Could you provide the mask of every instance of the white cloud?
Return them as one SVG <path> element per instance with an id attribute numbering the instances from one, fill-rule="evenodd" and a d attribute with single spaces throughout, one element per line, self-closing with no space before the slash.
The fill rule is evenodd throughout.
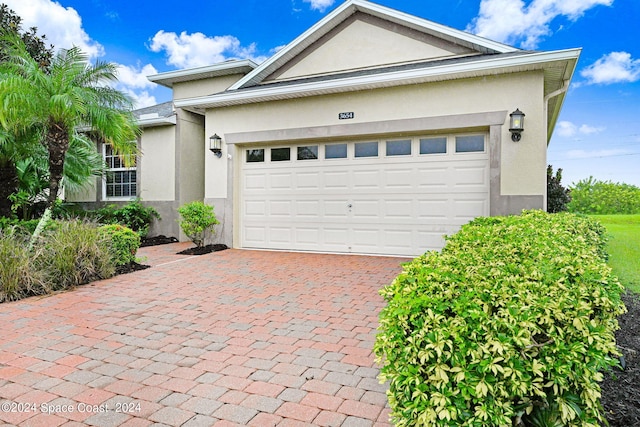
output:
<path id="1" fill-rule="evenodd" d="M 335 0 L 302 0 L 306 3 L 309 3 L 312 10 L 317 10 L 321 12 L 323 12 L 334 4 Z"/>
<path id="2" fill-rule="evenodd" d="M 561 121 L 556 124 L 556 132 L 561 136 L 566 137 L 570 137 L 574 136 L 577 132 L 577 127 L 573 123 L 566 121 Z"/>
<path id="3" fill-rule="evenodd" d="M 582 70 L 580 74 L 587 79 L 587 84 L 608 84 L 624 82 L 634 82 L 640 80 L 640 59 L 632 59 L 630 54 L 626 52 L 611 52 L 598 59 L 595 63 Z"/>
<path id="4" fill-rule="evenodd" d="M 158 85 L 147 80 L 147 76 L 159 73 L 152 64 L 148 64 L 142 67 L 122 65 L 118 65 L 118 80 L 114 87 L 130 96 L 134 101 L 136 109 L 145 107 L 157 104 L 155 97 L 151 95 L 147 89 L 155 89 Z"/>
<path id="5" fill-rule="evenodd" d="M 167 55 L 167 62 L 180 68 L 191 68 L 209 65 L 235 58 L 244 59 L 250 59 L 261 63 L 265 58 L 261 56 L 256 56 L 256 45 L 254 44 L 244 47 L 236 37 L 230 35 L 209 37 L 199 32 L 191 34 L 183 32 L 179 35 L 173 32 L 165 32 L 161 30 L 157 32 L 151 40 L 150 49 L 155 52 L 165 51 Z"/>
<path id="6" fill-rule="evenodd" d="M 605 130 L 607 128 L 601 127 L 595 127 L 584 124 L 580 126 L 579 131 L 581 133 L 586 135 L 590 135 L 599 133 Z"/>
<path id="7" fill-rule="evenodd" d="M 556 124 L 556 131 L 559 136 L 570 138 L 576 136 L 577 134 L 588 135 L 592 135 L 603 131 L 607 128 L 602 127 L 598 127 L 592 126 L 585 124 L 579 126 L 571 122 L 567 121 L 561 121 Z"/>
<path id="8" fill-rule="evenodd" d="M 48 43 L 53 44 L 56 49 L 77 46 L 92 59 L 104 56 L 104 47 L 96 41 L 91 39 L 82 27 L 82 19 L 76 10 L 70 7 L 66 8 L 51 0 L 4 0 L 3 2 L 18 15 L 22 18 L 22 29 L 26 29 L 36 26 L 39 34 L 45 35 Z"/>
<path id="9" fill-rule="evenodd" d="M 532 0 L 527 4 L 522 0 L 481 0 L 479 16 L 475 18 L 467 27 L 467 31 L 494 40 L 514 45 L 518 43 L 525 49 L 534 49 L 544 37 L 551 34 L 550 24 L 556 18 L 562 16 L 574 21 L 581 17 L 586 11 L 598 5 L 610 6 L 614 0 Z"/>
<path id="10" fill-rule="evenodd" d="M 148 64 L 141 68 L 135 66 L 119 65 L 118 70 L 118 79 L 119 83 L 125 86 L 138 89 L 151 88 L 155 88 L 157 85 L 147 79 L 147 76 L 157 74 L 158 72 L 153 65 Z"/>

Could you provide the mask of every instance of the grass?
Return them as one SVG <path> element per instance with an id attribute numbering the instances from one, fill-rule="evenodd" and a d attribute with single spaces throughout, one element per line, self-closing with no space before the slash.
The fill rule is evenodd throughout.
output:
<path id="1" fill-rule="evenodd" d="M 640 293 L 640 215 L 592 215 L 593 218 L 601 222 L 606 228 L 610 234 L 610 238 L 608 244 L 609 260 L 609 264 L 624 286 L 636 293 Z"/>

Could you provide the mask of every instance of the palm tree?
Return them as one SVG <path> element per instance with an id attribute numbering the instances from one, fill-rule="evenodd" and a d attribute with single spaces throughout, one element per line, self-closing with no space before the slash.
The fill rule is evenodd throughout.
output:
<path id="1" fill-rule="evenodd" d="M 93 65 L 88 62 L 88 57 L 77 47 L 60 50 L 54 57 L 49 67 L 45 71 L 28 53 L 23 42 L 18 37 L 5 36 L 9 40 L 6 60 L 0 66 L 0 124 L 6 132 L 14 135 L 35 134 L 48 153 L 49 190 L 47 196 L 48 208 L 52 207 L 57 199 L 64 171 L 66 154 L 71 146 L 86 145 L 87 136 L 112 145 L 117 153 L 123 156 L 125 163 L 137 155 L 136 139 L 139 133 L 132 111 L 132 103 L 126 95 L 108 86 L 109 82 L 115 81 L 117 68 L 115 64 L 98 61 Z"/>

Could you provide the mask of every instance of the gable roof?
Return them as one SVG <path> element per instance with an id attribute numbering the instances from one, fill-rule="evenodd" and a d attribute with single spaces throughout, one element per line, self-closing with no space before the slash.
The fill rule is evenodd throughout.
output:
<path id="1" fill-rule="evenodd" d="M 548 103 L 547 121 L 550 137 L 558 117 L 568 85 L 574 73 L 581 49 L 539 52 L 523 50 L 497 42 L 363 0 L 348 0 L 286 46 L 247 74 L 223 92 L 175 101 L 175 106 L 202 114 L 204 109 L 252 103 L 263 102 L 414 84 L 519 72 L 540 71 L 544 72 L 544 96 Z M 366 14 L 380 20 L 434 37 L 469 50 L 471 54 L 440 57 L 402 63 L 391 64 L 310 75 L 300 75 L 280 80 L 271 78 L 304 52 L 354 16 Z"/>
<path id="2" fill-rule="evenodd" d="M 427 20 L 363 0 L 348 0 L 330 13 L 321 20 L 229 88 L 229 91 L 258 84 L 278 69 L 353 15 L 359 12 L 383 19 L 387 21 L 455 43 L 481 53 L 503 53 L 517 51 L 517 48 L 493 41 Z"/>

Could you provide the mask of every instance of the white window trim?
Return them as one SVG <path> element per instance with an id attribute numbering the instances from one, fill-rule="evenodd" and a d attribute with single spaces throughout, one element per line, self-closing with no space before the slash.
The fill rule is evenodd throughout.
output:
<path id="1" fill-rule="evenodd" d="M 135 200 L 138 196 L 138 191 L 137 178 L 138 174 L 136 173 L 136 194 L 132 196 L 107 196 L 107 178 L 105 174 L 102 179 L 102 201 L 128 201 Z M 137 172 L 137 160 L 136 162 L 136 166 L 127 168 L 124 167 L 120 168 L 111 168 L 107 167 L 106 172 L 136 171 Z M 106 163 L 106 155 L 107 157 L 106 149 L 107 143 L 102 143 L 102 158 Z"/>

